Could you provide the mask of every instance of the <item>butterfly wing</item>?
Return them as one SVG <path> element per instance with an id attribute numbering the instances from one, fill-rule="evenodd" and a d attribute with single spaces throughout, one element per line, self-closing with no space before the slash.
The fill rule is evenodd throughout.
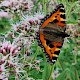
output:
<path id="1" fill-rule="evenodd" d="M 59 26 L 64 27 L 65 25 L 65 10 L 63 4 L 59 4 L 54 10 L 51 14 L 52 15 L 47 15 L 46 17 L 41 20 L 41 25 L 42 29 L 44 26 L 45 28 L 47 24 L 51 22 L 53 23 L 57 23 Z"/>
<path id="2" fill-rule="evenodd" d="M 44 19 L 42 19 L 40 28 L 39 28 L 38 43 L 44 47 L 46 55 L 47 55 L 48 61 L 52 62 L 50 63 L 55 63 L 55 61 L 56 61 L 58 56 L 60 52 L 60 50 L 63 44 L 64 38 L 65 36 L 66 38 L 67 34 L 65 34 L 65 10 L 63 4 L 59 4 L 56 8 L 57 9 L 53 9 L 55 10 L 51 13 L 50 17 L 48 14 Z"/>

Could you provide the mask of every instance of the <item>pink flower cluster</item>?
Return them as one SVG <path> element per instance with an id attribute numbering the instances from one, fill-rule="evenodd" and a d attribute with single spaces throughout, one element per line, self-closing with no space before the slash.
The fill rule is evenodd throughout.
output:
<path id="1" fill-rule="evenodd" d="M 21 53 L 19 52 L 20 48 L 19 46 L 18 48 L 16 44 L 15 46 L 13 42 L 11 45 L 10 41 L 5 41 L 7 42 L 0 43 L 0 74 L 1 72 L 0 77 L 1 75 L 0 80 L 8 80 L 9 75 L 10 73 L 9 68 L 13 67 L 14 68 L 13 71 L 16 72 L 16 68 L 18 68 L 18 61 L 19 61 L 17 56 L 16 58 L 16 54 L 17 54 Z M 8 68 L 8 72 L 7 70 Z"/>
<path id="2" fill-rule="evenodd" d="M 17 45 L 12 44 L 8 41 L 5 42 L 0 44 L 1 48 L 0 46 L 0 55 L 2 55 L 2 58 L 0 60 L 0 64 L 1 64 L 5 63 L 7 59 L 10 59 L 14 56 L 19 53 L 20 47 L 15 46 Z M 7 61 L 8 63 L 14 66 L 16 64 L 11 64 L 13 63 L 9 61 Z M 1 68 L 0 71 L 2 71 Z"/>
<path id="3" fill-rule="evenodd" d="M 40 21 L 44 16 L 43 14 L 39 13 L 38 13 L 33 16 L 23 15 L 22 20 L 21 18 L 21 22 L 17 23 L 14 25 L 13 26 L 14 30 L 19 31 L 17 32 L 21 32 L 21 30 L 28 31 L 35 30 L 36 32 L 37 27 L 34 27 L 34 25 L 38 26 Z"/>
<path id="4" fill-rule="evenodd" d="M 22 11 L 31 10 L 33 6 L 33 2 L 30 0 L 5 0 L 0 3 L 0 7 L 10 8 L 5 10 L 7 10 L 11 9 L 9 10 L 13 9 L 11 10 L 15 11 L 19 10 L 17 11 L 24 10 Z"/>
<path id="5" fill-rule="evenodd" d="M 5 41 L 7 42 L 1 43 L 0 47 L 1 45 L 0 49 L 0 53 L 4 54 L 2 55 L 7 55 L 9 53 L 13 55 L 17 54 L 20 48 L 21 47 L 17 47 L 17 45 L 11 44 L 10 41 Z"/>

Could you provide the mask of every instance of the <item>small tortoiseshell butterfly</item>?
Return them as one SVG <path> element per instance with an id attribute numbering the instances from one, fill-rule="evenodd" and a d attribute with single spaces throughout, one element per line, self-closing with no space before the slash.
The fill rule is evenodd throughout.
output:
<path id="1" fill-rule="evenodd" d="M 69 35 L 65 33 L 65 28 L 66 30 L 65 25 L 66 24 L 65 21 L 66 23 L 65 16 L 65 10 L 63 4 L 59 4 L 50 15 L 46 15 L 46 17 L 44 17 L 41 21 L 40 27 L 39 28 L 39 32 L 37 34 L 37 38 L 39 45 L 43 47 L 45 51 L 46 55 L 46 57 L 47 57 L 49 62 L 54 63 L 56 62 L 54 61 L 56 61 L 58 56 L 60 52 L 60 50 L 63 44 L 64 40 L 64 38 L 69 36 Z"/>

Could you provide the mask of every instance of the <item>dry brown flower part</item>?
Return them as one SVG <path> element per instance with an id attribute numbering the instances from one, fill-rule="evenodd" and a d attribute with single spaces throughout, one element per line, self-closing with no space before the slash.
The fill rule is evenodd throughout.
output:
<path id="1" fill-rule="evenodd" d="M 76 37 L 80 36 L 79 28 L 78 25 L 71 24 L 67 24 L 66 28 L 66 32 L 70 34 L 71 37 Z"/>
<path id="2" fill-rule="evenodd" d="M 55 70 L 54 71 L 52 74 L 52 78 L 55 79 L 59 76 L 59 71 L 57 70 L 59 69 Z"/>

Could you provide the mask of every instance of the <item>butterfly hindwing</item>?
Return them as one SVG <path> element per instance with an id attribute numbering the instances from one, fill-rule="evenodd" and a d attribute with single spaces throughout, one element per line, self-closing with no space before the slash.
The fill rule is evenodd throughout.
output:
<path id="1" fill-rule="evenodd" d="M 38 41 L 41 46 L 43 46 L 46 54 L 49 62 L 54 63 L 56 62 L 54 61 L 56 61 L 58 56 L 60 52 L 60 50 L 63 44 L 64 40 L 64 38 L 68 35 L 66 34 L 65 33 L 65 10 L 63 4 L 59 4 L 54 10 L 50 16 L 48 14 L 48 18 L 46 15 L 45 19 L 42 19 L 41 24 L 39 28 L 38 37 Z"/>

